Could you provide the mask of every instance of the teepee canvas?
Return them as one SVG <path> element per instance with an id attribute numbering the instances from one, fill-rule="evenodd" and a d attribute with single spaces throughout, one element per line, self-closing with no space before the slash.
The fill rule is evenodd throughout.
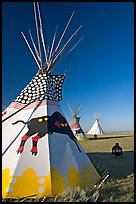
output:
<path id="1" fill-rule="evenodd" d="M 82 128 L 81 127 L 81 126 L 79 122 L 81 117 L 78 116 L 78 114 L 80 110 L 81 106 L 78 107 L 74 110 L 69 104 L 69 107 L 72 113 L 73 117 L 72 121 L 70 123 L 70 127 L 74 134 L 78 141 L 79 140 L 85 140 L 86 138 L 86 136 Z"/>
<path id="2" fill-rule="evenodd" d="M 104 132 L 101 126 L 100 125 L 99 120 L 100 122 L 100 115 L 99 117 L 97 114 L 96 119 L 93 125 L 89 131 L 88 130 L 87 134 L 97 135 L 104 134 Z"/>
<path id="3" fill-rule="evenodd" d="M 63 192 L 66 188 L 72 188 L 76 186 L 84 187 L 92 187 L 99 181 L 101 177 L 93 164 L 89 159 L 74 135 L 60 107 L 60 102 L 62 98 L 62 87 L 65 77 L 64 75 L 53 75 L 52 71 L 57 63 L 61 60 L 65 53 L 67 46 L 75 36 L 80 28 L 80 26 L 64 45 L 60 48 L 61 43 L 68 26 L 74 14 L 72 14 L 62 35 L 56 47 L 54 49 L 54 43 L 56 36 L 55 32 L 52 42 L 51 48 L 49 53 L 46 52 L 46 47 L 42 28 L 42 24 L 39 7 L 39 4 L 34 3 L 34 10 L 38 43 L 38 49 L 36 46 L 31 34 L 30 32 L 33 48 L 28 42 L 24 34 L 22 34 L 39 68 L 39 70 L 29 83 L 21 92 L 17 97 L 2 113 L 2 198 L 37 197 L 49 196 Z M 41 46 L 42 44 L 45 56 L 45 64 L 41 59 Z"/>

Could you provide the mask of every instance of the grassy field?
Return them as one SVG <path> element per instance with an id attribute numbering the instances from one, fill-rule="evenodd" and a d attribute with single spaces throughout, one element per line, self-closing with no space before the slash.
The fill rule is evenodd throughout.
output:
<path id="1" fill-rule="evenodd" d="M 109 174 L 109 178 L 108 178 L 107 182 L 104 183 L 101 189 L 101 193 L 99 197 L 99 201 L 102 202 L 134 202 L 134 173 L 133 175 L 134 169 L 134 134 L 132 133 L 113 133 L 111 134 L 107 134 L 100 136 L 99 136 L 95 139 L 91 136 L 85 141 L 80 142 L 83 148 L 87 154 L 89 158 L 95 161 L 95 165 L 100 167 L 101 168 L 108 170 Z M 119 143 L 123 150 L 123 159 L 122 157 L 118 158 L 113 157 L 111 153 L 111 149 L 117 142 Z"/>
<path id="2" fill-rule="evenodd" d="M 132 173 L 133 173 L 134 169 L 134 135 L 125 133 L 123 135 L 118 133 L 116 136 L 116 134 L 108 135 L 110 134 L 99 136 L 95 139 L 92 137 L 91 137 L 85 141 L 82 141 L 80 142 L 83 148 L 89 157 L 90 159 L 94 160 L 94 162 L 102 167 L 102 166 L 109 171 L 110 177 L 111 178 L 125 178 Z M 114 158 L 111 153 L 111 151 L 112 147 L 118 142 L 119 143 L 123 150 L 123 158 Z"/>
<path id="3" fill-rule="evenodd" d="M 131 133 L 109 133 L 98 136 L 95 140 L 92 135 L 84 141 L 80 141 L 80 145 L 81 144 L 88 157 L 92 160 L 94 164 L 98 169 L 98 170 L 102 172 L 108 170 L 109 174 L 108 178 L 102 185 L 98 192 L 96 191 L 99 195 L 97 202 L 134 202 L 134 133 L 130 132 Z M 57 196 L 48 198 L 40 199 L 27 199 L 12 201 L 15 202 L 96 202 L 93 196 L 94 192 L 90 189 L 82 189 L 78 187 L 70 191 L 66 191 L 62 196 Z M 118 141 L 123 150 L 123 157 L 117 158 L 113 157 L 111 153 L 111 149 Z M 9 202 L 11 201 L 6 201 Z"/>

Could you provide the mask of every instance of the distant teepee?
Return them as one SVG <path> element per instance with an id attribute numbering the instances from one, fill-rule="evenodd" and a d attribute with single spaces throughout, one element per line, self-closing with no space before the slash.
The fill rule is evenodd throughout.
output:
<path id="1" fill-rule="evenodd" d="M 52 71 L 62 59 L 66 53 L 65 51 L 70 52 L 73 48 L 68 51 L 66 48 L 76 35 L 81 27 L 81 25 L 73 34 L 66 43 L 62 45 L 62 40 L 74 13 L 71 16 L 61 37 L 56 46 L 55 47 L 56 32 L 55 32 L 50 49 L 50 52 L 47 52 L 43 33 L 41 17 L 38 3 L 34 2 L 34 10 L 37 35 L 37 47 L 34 41 L 30 31 L 31 47 L 23 33 L 22 34 L 25 41 L 39 68 L 37 73 L 30 82 L 21 92 L 17 97 L 2 113 L 2 193 L 2 198 L 18 198 L 31 196 L 31 198 L 49 196 L 62 193 L 65 189 L 73 188 L 79 186 L 83 188 L 92 187 L 100 181 L 101 177 L 95 167 L 86 154 L 74 135 L 60 107 L 60 102 L 62 99 L 62 87 L 65 77 L 64 75 L 53 75 Z"/>
<path id="2" fill-rule="evenodd" d="M 99 115 L 96 115 L 95 119 L 96 117 L 96 119 L 93 125 L 89 131 L 86 133 L 89 134 L 95 135 L 104 134 L 104 132 L 99 123 L 100 117 Z"/>
<path id="3" fill-rule="evenodd" d="M 82 140 L 86 139 L 86 136 L 82 128 L 81 127 L 80 123 L 79 123 L 81 116 L 79 118 L 78 114 L 81 108 L 81 106 L 80 106 L 75 109 L 73 109 L 69 104 L 69 107 L 72 113 L 73 117 L 72 121 L 70 122 L 70 126 L 74 134 L 77 139 L 78 140 Z"/>

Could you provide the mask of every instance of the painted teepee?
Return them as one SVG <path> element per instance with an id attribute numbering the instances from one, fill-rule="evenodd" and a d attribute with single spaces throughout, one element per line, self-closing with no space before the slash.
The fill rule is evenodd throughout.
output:
<path id="1" fill-rule="evenodd" d="M 74 109 L 69 105 L 69 107 L 72 113 L 73 117 L 71 122 L 70 123 L 70 127 L 74 134 L 78 141 L 79 140 L 85 140 L 86 138 L 86 136 L 82 128 L 81 127 L 80 122 L 79 122 L 81 117 L 78 116 L 79 112 L 81 108 L 81 106 L 78 107 Z"/>
<path id="2" fill-rule="evenodd" d="M 95 119 L 96 117 L 96 119 L 93 125 L 89 131 L 88 130 L 87 134 L 97 135 L 104 134 L 104 132 L 101 126 L 100 125 L 99 120 L 100 122 L 100 116 L 96 115 Z"/>
<path id="3" fill-rule="evenodd" d="M 80 28 L 80 26 L 64 45 L 60 48 L 61 43 L 68 26 L 74 14 L 72 14 L 60 39 L 56 47 L 54 44 L 56 36 L 56 32 L 55 32 L 49 54 L 46 50 L 39 7 L 39 4 L 34 3 L 34 10 L 38 43 L 38 48 L 37 48 L 30 32 L 30 36 L 32 41 L 33 49 L 28 42 L 24 34 L 22 34 L 39 68 L 39 70 L 30 82 L 21 92 L 17 97 L 2 113 L 2 194 L 2 198 L 35 197 L 49 196 L 60 193 L 68 188 L 72 188 L 76 186 L 87 187 L 93 187 L 96 183 L 100 181 L 100 176 L 93 164 L 89 159 L 77 140 L 63 114 L 60 106 L 60 102 L 62 98 L 62 87 L 65 77 L 64 75 L 53 75 L 52 71 L 57 63 L 61 60 L 65 53 L 67 46 L 75 36 Z M 45 57 L 45 63 L 43 64 L 41 53 L 41 46 L 43 46 Z"/>

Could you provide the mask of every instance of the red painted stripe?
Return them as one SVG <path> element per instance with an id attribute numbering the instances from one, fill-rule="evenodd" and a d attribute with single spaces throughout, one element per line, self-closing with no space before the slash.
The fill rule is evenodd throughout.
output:
<path id="1" fill-rule="evenodd" d="M 60 105 L 58 101 L 44 100 L 43 100 L 41 104 L 40 105 L 40 106 L 47 105 L 51 105 L 59 107 Z M 17 102 L 12 102 L 9 106 L 9 108 L 13 108 L 18 109 L 22 108 L 27 104 L 21 104 Z M 25 108 L 23 109 L 25 110 L 33 108 L 37 106 L 39 102 L 40 101 L 35 101 L 37 102 L 32 103 Z"/>
<path id="2" fill-rule="evenodd" d="M 2 116 L 6 115 L 7 111 L 4 111 L 2 114 Z"/>
<path id="3" fill-rule="evenodd" d="M 73 129 L 78 129 L 76 128 L 80 129 L 80 126 L 78 125 L 73 125 L 75 126 L 70 126 L 72 130 Z"/>

